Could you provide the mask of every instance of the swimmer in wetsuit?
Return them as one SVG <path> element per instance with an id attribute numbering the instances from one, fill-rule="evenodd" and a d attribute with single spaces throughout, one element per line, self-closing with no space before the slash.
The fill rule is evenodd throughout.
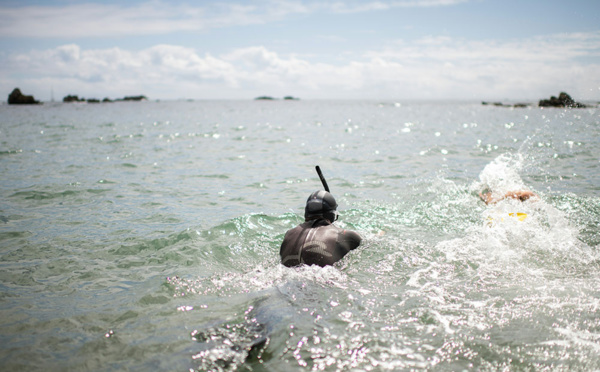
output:
<path id="1" fill-rule="evenodd" d="M 286 234 L 280 249 L 281 263 L 288 267 L 298 266 L 303 264 L 323 266 L 332 265 L 360 245 L 361 239 L 360 235 L 355 232 L 339 228 L 332 223 L 338 219 L 337 204 L 334 198 L 329 192 L 321 190 L 312 193 L 308 198 L 305 209 L 305 222 L 290 230 Z"/>

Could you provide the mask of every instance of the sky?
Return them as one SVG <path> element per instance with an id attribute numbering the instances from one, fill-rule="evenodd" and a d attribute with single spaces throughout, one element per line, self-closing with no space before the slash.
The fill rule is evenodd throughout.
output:
<path id="1" fill-rule="evenodd" d="M 118 98 L 130 95 L 144 95 L 151 99 L 250 99 L 264 95 L 279 98 L 287 96 L 309 99 L 438 100 L 481 100 L 536 101 L 566 91 L 577 101 L 600 101 L 600 0 L 389 0 L 343 1 L 304 0 L 238 1 L 151 1 L 0 0 L 0 93 L 8 94 L 16 87 L 42 101 L 59 100 L 69 94 L 87 98 Z"/>

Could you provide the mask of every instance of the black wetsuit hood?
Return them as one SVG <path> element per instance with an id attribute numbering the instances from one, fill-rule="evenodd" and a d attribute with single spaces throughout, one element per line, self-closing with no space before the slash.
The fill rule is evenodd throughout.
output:
<path id="1" fill-rule="evenodd" d="M 319 190 L 312 193 L 307 200 L 305 210 L 305 220 L 307 221 L 319 218 L 323 218 L 332 222 L 336 221 L 338 216 L 337 209 L 337 202 L 331 193 L 323 190 Z"/>

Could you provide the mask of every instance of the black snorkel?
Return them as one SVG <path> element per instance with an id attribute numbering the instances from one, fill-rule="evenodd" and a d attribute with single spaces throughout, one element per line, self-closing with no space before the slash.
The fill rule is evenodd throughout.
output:
<path id="1" fill-rule="evenodd" d="M 330 192 L 329 188 L 325 179 L 323 175 L 319 166 L 317 164 L 316 169 L 317 173 L 322 183 L 325 190 L 325 191 Z"/>

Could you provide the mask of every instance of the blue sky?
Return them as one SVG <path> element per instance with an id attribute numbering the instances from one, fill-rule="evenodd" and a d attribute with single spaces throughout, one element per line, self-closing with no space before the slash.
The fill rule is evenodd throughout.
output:
<path id="1" fill-rule="evenodd" d="M 497 100 L 537 100 L 566 91 L 578 100 L 600 100 L 600 0 L 543 1 L 479 0 L 315 1 L 309 0 L 237 1 L 58 1 L 3 0 L 0 5 L 0 83 L 6 95 L 15 87 L 42 100 L 49 100 L 52 92 L 57 100 L 68 94 L 98 98 L 143 94 L 152 99 L 251 99 L 260 95 L 279 97 L 291 95 L 305 99 L 366 99 L 389 100 L 426 99 Z"/>

